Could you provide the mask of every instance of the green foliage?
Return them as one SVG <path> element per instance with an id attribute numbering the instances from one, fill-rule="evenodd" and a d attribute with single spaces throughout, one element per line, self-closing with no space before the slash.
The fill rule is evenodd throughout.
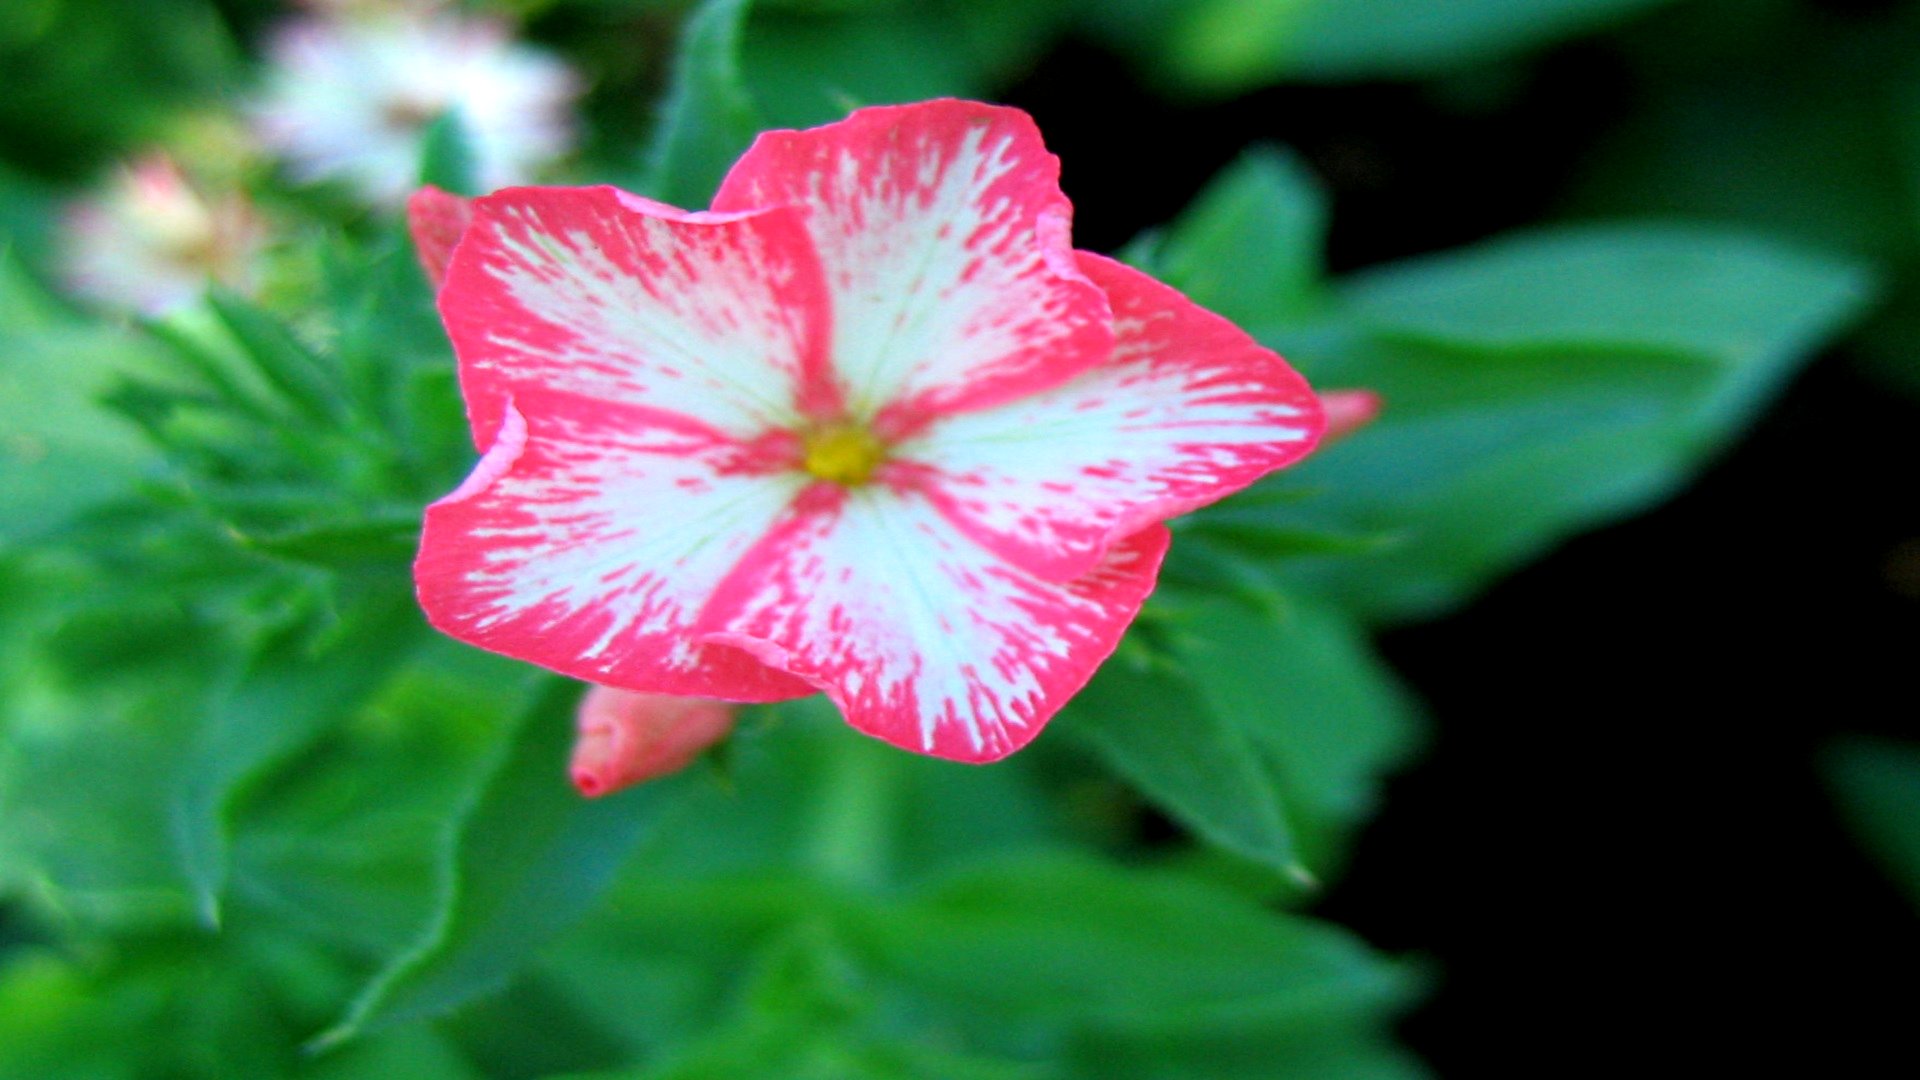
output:
<path id="1" fill-rule="evenodd" d="M 1303 876 L 1274 776 L 1263 766 L 1238 714 L 1222 715 L 1210 707 L 1197 683 L 1176 660 L 1157 658 L 1142 648 L 1110 661 L 1074 701 L 1061 723 L 1086 741 L 1120 774 L 1210 842 L 1275 868 Z"/>
<path id="2" fill-rule="evenodd" d="M 1383 1040 L 1382 1021 L 1419 986 L 1413 973 L 1381 962 L 1347 935 L 1307 919 L 1276 915 L 1228 891 L 1181 876 L 1121 871 L 1079 858 L 1052 856 L 989 860 L 889 896 L 833 888 L 804 877 L 738 877 L 676 882 L 636 876 L 614 896 L 616 916 L 584 931 L 554 959 L 580 1002 L 595 1002 L 594 1016 L 663 1064 L 653 1069 L 611 1075 L 676 1078 L 738 1075 L 1097 1078 L 1152 1068 L 1200 1078 L 1246 1075 L 1215 1056 L 1214 1045 L 1232 1041 L 1278 1065 L 1329 1056 L 1338 1060 L 1395 1059 Z M 716 1012 L 722 1017 L 714 1036 L 687 1044 L 685 1032 Z M 646 973 L 612 972 L 598 957 L 627 956 Z M 1403 1060 L 1392 1075 L 1421 1075 Z"/>
<path id="3" fill-rule="evenodd" d="M 1823 760 L 1824 770 L 1841 818 L 1889 876 L 1916 906 L 1920 906 L 1920 752 L 1911 746 L 1886 741 L 1857 738 L 1830 747 Z"/>
<path id="4" fill-rule="evenodd" d="M 15 91 L 0 99 L 0 141 L 14 161 L 42 171 L 72 173 L 104 164 L 156 135 L 184 107 L 208 102 L 238 68 L 239 54 L 215 4 L 201 0 L 16 0 L 0 11 L 0 67 L 9 72 Z"/>
<path id="5" fill-rule="evenodd" d="M 430 125 L 423 139 L 420 182 L 424 185 L 431 185 L 453 193 L 470 196 L 484 194 L 479 188 L 475 174 L 477 165 L 467 128 L 456 108 L 445 112 Z"/>
<path id="6" fill-rule="evenodd" d="M 1624 43 L 1637 73 L 1651 88 L 1633 114 L 1600 144 L 1574 190 L 1572 206 L 1583 214 L 1648 213 L 1727 222 L 1878 262 L 1890 270 L 1890 287 L 1878 313 L 1858 338 L 1862 358 L 1897 385 L 1920 392 L 1920 362 L 1911 344 L 1920 316 L 1920 112 L 1920 62 L 1910 44 L 1920 32 L 1920 9 L 1898 4 L 1882 19 L 1849 19 L 1801 5 L 1696 0 L 1652 21 Z"/>
<path id="7" fill-rule="evenodd" d="M 726 172 L 762 127 L 755 105 L 742 84 L 739 71 L 739 41 L 750 0 L 705 0 L 687 19 L 671 85 L 654 138 L 647 193 L 667 204 L 697 209 L 706 207 Z"/>
<path id="8" fill-rule="evenodd" d="M 368 1031 L 439 1014 L 502 985 L 536 949 L 588 909 L 639 835 L 678 805 L 685 779 L 646 785 L 604 800 L 589 802 L 555 779 L 563 775 L 572 732 L 568 719 L 575 691 L 550 685 L 521 727 L 508 754 L 446 839 L 434 920 L 414 945 L 381 972 L 355 1001 L 344 1020 L 319 1040 L 322 1047 Z"/>
<path id="9" fill-rule="evenodd" d="M 1263 325 L 1300 318 L 1312 311 L 1322 300 L 1324 270 L 1321 257 L 1329 217 L 1319 182 L 1301 161 L 1283 148 L 1261 146 L 1250 151 L 1213 181 L 1183 212 L 1177 239 L 1160 249 L 1155 267 L 1192 294 L 1206 297 L 1209 308 L 1243 325 Z"/>
<path id="10" fill-rule="evenodd" d="M 1666 4 L 1671 0 L 1121 0 L 1081 6 L 1083 27 L 1110 40 L 1138 58 L 1149 76 L 1190 94 L 1225 95 L 1281 81 L 1347 82 L 1366 79 L 1431 77 L 1496 62 L 1570 38 L 1605 30 Z"/>
<path id="11" fill-rule="evenodd" d="M 1502 56 L 1609 25 L 1668 0 L 1278 0 L 1202 0 L 1186 9 L 1169 55 L 1183 77 L 1210 91 L 1228 91 L 1282 78 L 1333 80 L 1426 75 Z"/>
<path id="12" fill-rule="evenodd" d="M 1871 294 L 1871 279 L 1858 265 L 1722 228 L 1643 225 L 1570 227 L 1499 238 L 1471 248 L 1381 268 L 1314 289 L 1277 282 L 1264 312 L 1234 278 L 1209 273 L 1255 247 L 1297 240 L 1296 221 L 1310 220 L 1313 191 L 1281 174 L 1242 167 L 1229 171 L 1199 203 L 1204 212 L 1180 219 L 1151 249 L 1151 267 L 1204 304 L 1226 304 L 1244 325 L 1294 359 L 1318 386 L 1374 388 L 1386 398 L 1386 415 L 1362 435 L 1269 483 L 1312 498 L 1235 501 L 1202 518 L 1206 528 L 1309 530 L 1326 536 L 1386 539 L 1371 552 L 1349 549 L 1289 561 L 1281 577 L 1331 599 L 1369 622 L 1437 615 L 1569 534 L 1639 509 L 1674 490 L 1763 405 L 1812 350 L 1860 313 Z M 1269 206 L 1265 222 L 1247 216 L 1243 228 L 1221 229 L 1213 206 Z"/>
<path id="13" fill-rule="evenodd" d="M 4 247 L 0 247 L 0 432 L 0 500 L 8 509 L 0 518 L 0 551 L 54 532 L 86 508 L 130 491 L 152 464 L 154 456 L 134 425 L 100 405 L 100 397 L 120 378 L 155 367 L 155 349 L 122 329 L 79 320 L 48 297 Z M 62 358 L 58 366 L 37 362 L 48 355 Z"/>
<path id="14" fill-rule="evenodd" d="M 1115 658 L 1074 703 L 1062 723 L 1163 808 L 1211 842 L 1282 872 L 1293 887 L 1312 884 L 1339 869 L 1351 834 L 1375 810 L 1382 776 L 1405 761 L 1418 739 L 1417 712 L 1357 629 L 1335 612 L 1304 602 L 1285 601 L 1271 605 L 1163 593 L 1158 610 L 1167 616 L 1153 627 L 1160 648 Z"/>

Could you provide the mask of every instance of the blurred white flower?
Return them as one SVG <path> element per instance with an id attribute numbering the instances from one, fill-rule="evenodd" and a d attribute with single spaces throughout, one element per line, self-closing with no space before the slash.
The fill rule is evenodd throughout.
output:
<path id="1" fill-rule="evenodd" d="M 250 289 L 259 270 L 259 254 L 266 240 L 266 226 L 245 196 L 237 192 L 211 199 L 195 189 L 172 158 L 156 152 L 119 171 L 102 192 L 70 205 L 62 222 L 58 254 L 61 276 L 69 289 L 80 296 L 111 306 L 158 314 L 198 298 L 211 279 L 241 290 Z"/>
<path id="2" fill-rule="evenodd" d="M 263 97 L 253 114 L 258 133 L 302 182 L 341 179 L 376 205 L 398 207 L 420 181 L 421 151 L 426 130 L 447 111 L 457 111 L 472 159 L 475 180 L 484 191 L 527 181 L 539 166 L 567 152 L 573 141 L 570 107 L 581 88 L 574 73 L 551 54 L 514 42 L 507 23 L 440 10 L 434 3 L 331 3 L 283 26 L 268 46 L 272 64 Z"/>

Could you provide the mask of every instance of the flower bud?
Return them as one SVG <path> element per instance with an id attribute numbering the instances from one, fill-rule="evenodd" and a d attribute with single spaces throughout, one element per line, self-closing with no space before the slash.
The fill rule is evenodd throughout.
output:
<path id="1" fill-rule="evenodd" d="M 735 721 L 734 706 L 710 699 L 643 693 L 596 685 L 582 698 L 577 715 L 578 736 L 570 765 L 571 780 L 584 797 L 595 798 L 649 779 L 676 773 L 729 733 Z"/>
<path id="2" fill-rule="evenodd" d="M 1374 390 L 1328 390 L 1319 395 L 1326 422 L 1322 445 L 1341 439 L 1370 424 L 1378 418 L 1384 408 L 1384 398 Z"/>
<path id="3" fill-rule="evenodd" d="M 420 263 L 432 287 L 437 291 L 444 280 L 448 263 L 460 239 L 474 216 L 470 199 L 427 185 L 414 192 L 407 202 L 408 228 Z"/>

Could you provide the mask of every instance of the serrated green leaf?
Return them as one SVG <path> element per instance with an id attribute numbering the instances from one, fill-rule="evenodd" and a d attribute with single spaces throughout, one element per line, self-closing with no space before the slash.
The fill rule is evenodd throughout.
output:
<path id="1" fill-rule="evenodd" d="M 1210 842 L 1282 871 L 1297 870 L 1298 855 L 1282 809 L 1275 779 L 1256 754 L 1237 717 L 1216 711 L 1182 669 L 1123 656 L 1110 660 L 1068 706 L 1062 722 L 1074 737 L 1089 743 L 1112 768 L 1155 803 Z"/>
<path id="2" fill-rule="evenodd" d="M 1180 217 L 1153 254 L 1153 272 L 1188 295 L 1195 302 L 1245 327 L 1264 327 L 1297 319 L 1321 303 L 1324 244 L 1328 213 L 1324 188 L 1295 155 L 1281 147 L 1263 146 L 1252 149 L 1214 178 Z"/>
<path id="3" fill-rule="evenodd" d="M 323 423 L 340 419 L 347 407 L 337 377 L 320 357 L 299 340 L 278 318 L 237 295 L 217 287 L 210 290 L 206 302 L 253 365 L 254 369 L 289 405 L 309 419 Z"/>
<path id="4" fill-rule="evenodd" d="M 688 17 L 682 33 L 673 78 L 651 146 L 648 193 L 667 204 L 698 210 L 708 205 L 723 176 L 761 128 L 759 114 L 742 81 L 739 66 L 740 39 L 750 0 L 704 0 Z"/>
<path id="5" fill-rule="evenodd" d="M 599 800 L 582 799 L 567 781 L 566 764 L 574 734 L 572 712 L 578 687 L 554 680 L 522 724 L 506 756 L 470 808 L 447 833 L 443 867 L 444 878 L 433 921 L 410 950 L 396 957 L 363 989 L 340 1022 L 315 1042 L 328 1047 L 360 1034 L 435 1015 L 502 987 L 538 948 L 592 907 L 635 842 L 648 829 L 658 827 L 679 803 L 689 781 L 686 774 L 654 781 Z"/>
<path id="6" fill-rule="evenodd" d="M 384 568 L 406 568 L 416 553 L 421 520 L 417 509 L 396 509 L 382 513 L 376 512 L 361 518 L 269 533 L 236 533 L 236 539 L 242 546 L 267 555 L 329 569 Z"/>

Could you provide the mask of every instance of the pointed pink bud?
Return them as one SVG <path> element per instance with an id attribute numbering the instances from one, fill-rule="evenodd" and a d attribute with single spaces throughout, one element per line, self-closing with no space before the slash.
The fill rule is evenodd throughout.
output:
<path id="1" fill-rule="evenodd" d="M 427 185 L 414 192 L 407 202 L 408 226 L 420 263 L 434 289 L 438 290 L 445 278 L 447 266 L 455 248 L 471 222 L 473 215 L 470 199 Z"/>
<path id="2" fill-rule="evenodd" d="M 728 734 L 735 722 L 734 708 L 726 702 L 702 698 L 643 693 L 596 685 L 582 698 L 577 717 L 578 735 L 570 767 L 572 781 L 581 794 L 592 799 L 640 782 L 677 772 Z"/>
<path id="3" fill-rule="evenodd" d="M 1326 419 L 1326 428 L 1322 440 L 1323 446 L 1345 437 L 1375 421 L 1384 409 L 1384 398 L 1374 390 L 1335 390 L 1322 392 L 1319 396 Z"/>

